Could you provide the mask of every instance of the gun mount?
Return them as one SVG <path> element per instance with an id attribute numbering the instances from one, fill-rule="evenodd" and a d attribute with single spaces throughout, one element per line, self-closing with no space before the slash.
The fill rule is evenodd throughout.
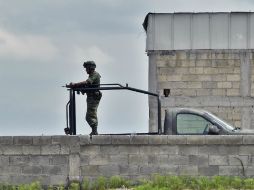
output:
<path id="1" fill-rule="evenodd" d="M 72 135 L 76 135 L 76 110 L 75 93 L 79 94 L 81 93 L 83 94 L 90 91 L 103 90 L 101 91 L 108 90 L 128 90 L 152 96 L 157 97 L 158 111 L 158 131 L 154 134 L 160 134 L 162 133 L 161 120 L 161 102 L 159 94 L 151 93 L 153 92 L 145 91 L 140 89 L 129 87 L 127 83 L 126 86 L 125 86 L 115 83 L 111 83 L 113 84 L 100 84 L 100 87 L 96 86 L 94 87 L 91 85 L 87 87 L 70 87 L 64 86 L 62 87 L 66 87 L 69 92 L 69 100 L 67 104 L 66 105 L 66 120 L 67 126 L 64 130 L 66 134 Z"/>

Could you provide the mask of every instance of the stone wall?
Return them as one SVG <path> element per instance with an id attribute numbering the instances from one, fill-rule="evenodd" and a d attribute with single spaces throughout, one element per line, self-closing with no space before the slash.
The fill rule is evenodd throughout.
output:
<path id="1" fill-rule="evenodd" d="M 253 50 L 185 50 L 179 51 L 148 51 L 149 61 L 149 90 L 155 92 L 159 92 L 162 97 L 162 104 L 163 110 L 172 107 L 192 107 L 201 108 L 212 112 L 237 127 L 241 127 L 247 129 L 254 129 L 253 122 L 254 118 L 253 109 L 254 103 L 253 99 L 254 93 L 254 67 Z M 151 97 L 149 101 L 150 115 L 150 131 L 157 131 L 157 113 L 156 100 Z M 169 98 L 163 97 L 163 89 L 170 89 L 171 91 Z"/>
<path id="2" fill-rule="evenodd" d="M 131 179 L 148 178 L 154 173 L 178 175 L 198 175 L 211 176 L 215 175 L 254 176 L 254 136 L 161 136 L 135 135 L 131 136 L 125 135 L 100 135 L 94 136 L 92 140 L 87 136 L 48 136 L 26 137 L 0 137 L 0 182 L 8 182 L 13 184 L 28 183 L 36 180 L 40 181 L 44 184 L 65 184 L 67 179 L 76 179 L 80 180 L 84 177 L 92 179 L 102 176 L 108 177 L 117 175 Z"/>

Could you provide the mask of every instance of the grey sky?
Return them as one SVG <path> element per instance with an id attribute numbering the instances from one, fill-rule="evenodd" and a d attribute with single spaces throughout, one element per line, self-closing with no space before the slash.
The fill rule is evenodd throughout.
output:
<path id="1" fill-rule="evenodd" d="M 40 1 L 28 0 L 0 0 L 0 81 L 1 86 L 0 105 L 0 124 L 1 130 L 0 135 L 57 135 L 64 134 L 62 129 L 66 126 L 65 117 L 65 106 L 68 100 L 68 92 L 60 86 L 71 81 L 75 82 L 85 80 L 87 76 L 82 67 L 83 60 L 96 60 L 98 72 L 102 75 L 102 83 L 118 82 L 124 84 L 128 82 L 130 86 L 146 90 L 148 85 L 148 60 L 145 50 L 146 35 L 142 27 L 143 20 L 148 12 L 183 12 L 254 11 L 254 1 L 250 0 L 144 0 L 92 0 L 44 0 Z M 148 100 L 146 96 L 125 91 L 117 92 L 103 92 L 103 98 L 99 107 L 99 133 L 134 132 L 148 132 Z M 77 134 L 90 134 L 90 129 L 85 120 L 85 96 L 77 96 Z"/>

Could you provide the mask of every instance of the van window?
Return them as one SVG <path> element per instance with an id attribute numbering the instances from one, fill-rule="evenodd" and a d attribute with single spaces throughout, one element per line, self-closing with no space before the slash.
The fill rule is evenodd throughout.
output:
<path id="1" fill-rule="evenodd" d="M 205 127 L 209 125 L 207 124 L 212 124 L 204 118 L 198 115 L 192 114 L 178 114 L 177 117 L 177 133 L 180 134 L 203 134 L 207 132 L 208 128 Z"/>

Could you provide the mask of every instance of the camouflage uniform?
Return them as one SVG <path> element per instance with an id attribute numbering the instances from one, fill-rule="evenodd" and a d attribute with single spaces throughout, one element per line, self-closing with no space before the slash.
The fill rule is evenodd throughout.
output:
<path id="1" fill-rule="evenodd" d="M 97 116 L 97 110 L 101 97 L 102 96 L 100 91 L 92 91 L 86 93 L 87 95 L 87 105 L 86 120 L 92 129 L 92 130 L 97 132 L 98 121 Z M 89 74 L 89 78 L 86 81 L 88 85 L 92 85 L 92 87 L 99 87 L 100 85 L 100 78 L 101 78 L 100 74 L 95 71 L 93 73 Z"/>

